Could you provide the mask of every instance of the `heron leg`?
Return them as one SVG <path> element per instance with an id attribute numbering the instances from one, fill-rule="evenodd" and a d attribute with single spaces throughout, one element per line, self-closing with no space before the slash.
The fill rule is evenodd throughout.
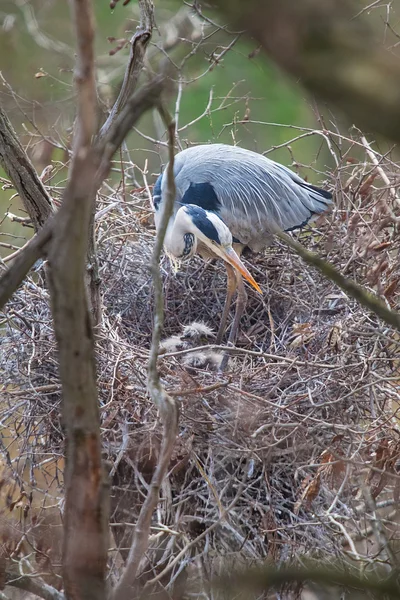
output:
<path id="1" fill-rule="evenodd" d="M 235 272 L 237 284 L 238 295 L 236 305 L 236 310 L 228 341 L 228 345 L 235 345 L 237 337 L 240 321 L 246 306 L 248 297 L 244 284 L 242 276 L 237 272 Z M 229 354 L 225 353 L 221 362 L 219 369 L 220 371 L 224 371 L 228 363 L 229 358 Z"/>
<path id="2" fill-rule="evenodd" d="M 217 335 L 216 340 L 216 344 L 221 344 L 222 338 L 225 332 L 227 320 L 232 302 L 232 298 L 234 294 L 237 287 L 237 280 L 234 268 L 226 262 L 225 265 L 227 272 L 227 287 L 226 298 L 222 316 L 220 326 Z"/>

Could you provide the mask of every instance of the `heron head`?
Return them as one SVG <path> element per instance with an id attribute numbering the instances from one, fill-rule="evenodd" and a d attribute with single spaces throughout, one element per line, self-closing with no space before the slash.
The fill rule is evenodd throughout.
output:
<path id="1" fill-rule="evenodd" d="M 235 268 L 257 291 L 261 293 L 261 289 L 244 265 L 235 251 L 232 246 L 233 241 L 231 232 L 220 217 L 211 211 L 207 211 L 196 205 L 192 205 L 188 204 L 181 207 L 176 214 L 174 225 L 168 237 L 167 248 L 167 252 L 175 247 L 175 252 L 172 252 L 178 260 L 192 256 L 195 252 L 197 248 L 197 242 L 200 242 L 209 248 L 211 254 L 220 258 Z"/>

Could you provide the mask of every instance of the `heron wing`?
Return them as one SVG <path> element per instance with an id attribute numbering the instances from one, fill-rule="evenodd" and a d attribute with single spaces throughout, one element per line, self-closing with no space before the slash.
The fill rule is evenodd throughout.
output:
<path id="1" fill-rule="evenodd" d="M 308 183 L 289 169 L 257 153 L 237 147 L 218 144 L 192 147 L 176 155 L 175 172 L 178 202 L 197 205 L 217 213 L 230 229 L 234 237 L 256 250 L 268 243 L 268 239 L 274 231 L 296 229 L 306 224 L 313 215 L 324 212 L 331 203 L 331 194 Z"/>

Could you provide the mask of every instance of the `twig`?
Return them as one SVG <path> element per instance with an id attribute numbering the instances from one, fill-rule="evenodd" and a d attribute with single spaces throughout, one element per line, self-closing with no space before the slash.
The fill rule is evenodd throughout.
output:
<path id="1" fill-rule="evenodd" d="M 136 92 L 130 98 L 123 109 L 111 125 L 107 133 L 97 145 L 97 150 L 101 158 L 99 169 L 96 178 L 98 184 L 106 177 L 109 171 L 111 159 L 123 141 L 127 133 L 139 119 L 141 115 L 149 109 L 160 105 L 160 97 L 166 86 L 166 77 L 159 75 L 143 86 Z"/>
<path id="2" fill-rule="evenodd" d="M 137 85 L 138 79 L 143 67 L 146 50 L 151 39 L 152 31 L 154 24 L 154 10 L 151 0 L 139 0 L 140 12 L 140 25 L 130 41 L 130 52 L 129 61 L 126 69 L 122 86 L 117 99 L 106 121 L 99 132 L 98 139 L 103 139 L 109 131 L 116 118 L 122 111 L 133 94 Z"/>
<path id="3" fill-rule="evenodd" d="M 149 394 L 153 402 L 157 406 L 163 425 L 163 437 L 158 462 L 145 500 L 140 511 L 135 530 L 132 543 L 124 572 L 115 588 L 113 596 L 114 600 L 129 600 L 132 596 L 132 589 L 136 579 L 140 564 L 148 545 L 152 515 L 159 499 L 159 491 L 167 471 L 173 451 L 178 430 L 178 409 L 176 403 L 165 391 L 160 380 L 157 367 L 157 361 L 164 315 L 162 284 L 159 263 L 164 239 L 168 223 L 172 213 L 175 196 L 175 186 L 173 170 L 174 160 L 174 141 L 175 123 L 166 116 L 165 110 L 161 109 L 164 122 L 168 120 L 169 148 L 169 164 L 167 168 L 167 194 L 151 260 L 151 269 L 153 280 L 155 299 L 155 311 L 153 331 L 148 368 L 148 386 Z"/>
<path id="4" fill-rule="evenodd" d="M 49 393 L 59 391 L 62 387 L 58 384 L 46 384 L 48 385 L 36 386 L 35 389 L 35 394 L 45 393 Z M 27 395 L 32 392 L 31 388 L 30 390 L 21 390 L 7 391 L 7 394 L 14 397 L 22 397 Z"/>
<path id="5" fill-rule="evenodd" d="M 23 246 L 19 247 L 16 248 L 15 251 L 8 255 L 2 259 L 4 263 L 7 263 L 15 259 L 29 244 L 31 240 L 28 240 Z M 1 244 L 1 246 L 3 246 L 11 248 L 15 248 L 16 247 L 11 245 L 5 244 Z"/>
<path id="6" fill-rule="evenodd" d="M 296 356 L 292 357 L 267 353 L 260 351 L 250 350 L 245 348 L 233 347 L 214 344 L 210 344 L 206 346 L 199 346 L 178 351 L 162 354 L 160 358 L 180 357 L 189 354 L 196 352 L 204 352 L 205 349 L 213 351 L 222 351 L 234 356 L 244 354 L 257 358 L 257 357 L 269 360 L 279 361 L 278 364 L 288 364 L 294 367 L 304 366 L 312 364 L 316 367 L 328 369 L 332 369 L 337 368 L 337 365 L 333 364 L 315 362 L 315 363 L 300 361 Z"/>
<path id="7" fill-rule="evenodd" d="M 209 393 L 218 389 L 228 386 L 230 382 L 228 381 L 226 382 L 222 382 L 213 384 L 209 386 L 192 388 L 185 390 L 172 390 L 168 391 L 168 395 L 176 397 L 186 396 L 194 394 L 204 394 Z"/>
<path id="8" fill-rule="evenodd" d="M 315 267 L 326 277 L 338 285 L 344 292 L 370 310 L 388 324 L 393 326 L 400 331 L 400 313 L 387 308 L 384 303 L 357 283 L 346 278 L 330 263 L 322 259 L 314 253 L 308 251 L 299 243 L 294 240 L 285 233 L 276 233 L 277 236 L 300 255 L 305 262 Z"/>
<path id="9" fill-rule="evenodd" d="M 396 202 L 397 206 L 400 206 L 400 200 L 397 193 L 395 188 L 392 185 L 388 177 L 380 164 L 378 159 L 376 155 L 373 151 L 365 136 L 361 136 L 361 141 L 364 146 L 367 153 L 372 162 L 375 166 L 380 176 L 383 181 L 389 188 L 390 194 L 395 202 Z"/>
<path id="10" fill-rule="evenodd" d="M 381 550 L 384 555 L 386 555 L 390 565 L 393 569 L 398 568 L 399 564 L 395 551 L 388 539 L 385 529 L 378 513 L 375 501 L 368 486 L 364 484 L 362 491 L 366 508 L 370 514 L 369 515 L 369 520 L 375 536 Z"/>

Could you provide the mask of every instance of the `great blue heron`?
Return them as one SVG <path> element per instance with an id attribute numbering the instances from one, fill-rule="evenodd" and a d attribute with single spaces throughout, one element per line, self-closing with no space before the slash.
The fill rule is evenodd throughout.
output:
<path id="1" fill-rule="evenodd" d="M 175 262 L 191 257 L 196 251 L 205 258 L 218 257 L 224 260 L 227 271 L 227 289 L 226 300 L 216 341 L 220 343 L 224 333 L 233 295 L 237 288 L 238 294 L 236 311 L 228 342 L 235 343 L 239 324 L 247 301 L 247 296 L 242 276 L 261 294 L 260 288 L 239 258 L 245 246 L 258 253 L 270 244 L 275 231 L 290 231 L 304 226 L 312 217 L 325 211 L 331 203 L 332 194 L 310 184 L 286 167 L 250 150 L 222 144 L 213 144 L 190 147 L 175 155 L 174 170 L 176 195 L 173 214 L 168 225 L 164 243 L 165 251 Z M 158 178 L 154 187 L 155 224 L 157 229 L 160 221 L 167 185 L 166 170 Z"/>

